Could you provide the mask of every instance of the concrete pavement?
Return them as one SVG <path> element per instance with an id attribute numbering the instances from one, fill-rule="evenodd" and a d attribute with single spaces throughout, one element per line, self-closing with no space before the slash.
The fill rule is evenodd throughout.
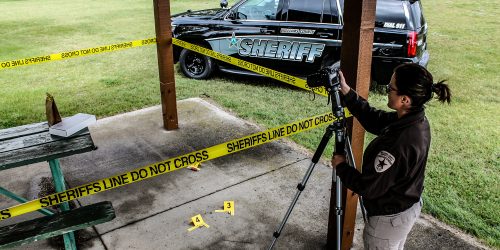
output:
<path id="1" fill-rule="evenodd" d="M 82 245 L 82 249 L 266 249 L 272 238 L 272 234 L 281 221 L 296 191 L 296 186 L 302 179 L 310 163 L 311 153 L 284 139 L 203 163 L 199 172 L 182 169 L 150 179 L 80 199 L 82 205 L 108 200 L 113 202 L 117 217 L 112 221 L 86 230 L 92 236 Z M 162 127 L 161 110 L 159 106 L 101 119 L 90 130 L 98 150 L 61 159 L 61 165 L 68 183 L 72 187 L 118 174 L 159 161 L 208 147 L 263 130 L 255 125 L 235 117 L 202 99 L 196 98 L 178 102 L 179 130 L 165 131 Z M 323 249 L 326 242 L 332 168 L 318 163 L 278 242 L 275 249 Z M 423 214 L 409 236 L 406 249 L 487 249 L 472 238 Z M 6 188 L 31 198 L 36 195 L 36 183 L 42 176 L 50 176 L 49 169 L 44 162 L 4 171 L 0 177 L 0 183 Z M 210 228 L 200 228 L 188 233 L 191 217 L 200 213 Z M 359 212 L 353 249 L 362 249 L 361 235 L 363 223 Z M 224 200 L 235 200 L 235 215 L 213 212 L 222 208 Z M 53 249 L 45 240 L 24 246 L 19 249 Z M 0 225 L 38 216 L 34 213 L 2 222 Z M 7 207 L 16 203 L 1 197 L 0 207 Z"/>

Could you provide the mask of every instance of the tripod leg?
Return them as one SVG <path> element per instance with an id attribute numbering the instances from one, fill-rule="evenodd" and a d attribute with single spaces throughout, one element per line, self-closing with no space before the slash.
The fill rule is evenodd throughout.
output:
<path id="1" fill-rule="evenodd" d="M 305 188 L 305 184 L 299 183 L 297 187 L 297 191 L 285 215 L 277 230 L 273 234 L 273 240 L 269 248 L 270 249 L 272 249 L 281 233 L 293 209 L 296 204 L 303 189 Z M 308 169 L 306 176 L 311 174 L 310 173 L 314 168 L 315 167 L 315 163 L 311 163 L 310 167 Z"/>
<path id="2" fill-rule="evenodd" d="M 325 149 L 327 144 L 331 137 L 333 132 L 333 128 L 331 124 L 327 128 L 325 133 L 311 161 L 312 161 L 304 177 L 303 178 L 302 182 L 297 185 L 297 191 L 284 217 L 277 230 L 273 234 L 273 239 L 271 244 L 268 249 L 271 250 L 274 246 L 284 227 L 301 193 L 305 188 L 305 186 L 316 164 L 319 160 Z"/>
<path id="3" fill-rule="evenodd" d="M 342 219 L 342 193 L 341 195 L 342 190 L 342 186 L 340 178 L 336 175 L 336 171 L 334 168 L 335 184 L 335 189 L 336 198 L 335 196 L 336 205 L 335 209 L 336 215 L 336 248 L 334 249 L 340 250 L 341 246 L 341 241 L 342 223 L 341 225 Z"/>
<path id="4" fill-rule="evenodd" d="M 335 183 L 335 199 L 336 203 L 335 207 L 336 219 L 336 248 L 334 249 L 341 250 L 342 232 L 342 217 L 343 213 L 342 206 L 342 186 L 340 178 L 336 175 L 336 169 L 334 169 Z M 335 144 L 335 154 L 345 154 L 346 140 L 346 135 L 342 127 L 338 124 L 337 124 Z"/>

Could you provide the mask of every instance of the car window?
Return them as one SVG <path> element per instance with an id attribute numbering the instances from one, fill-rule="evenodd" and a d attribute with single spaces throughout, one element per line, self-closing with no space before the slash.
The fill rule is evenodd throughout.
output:
<path id="1" fill-rule="evenodd" d="M 321 22 L 324 23 L 333 23 L 338 24 L 339 22 L 339 15 L 338 11 L 337 2 L 336 0 L 325 0 L 324 2 L 323 15 Z"/>
<path id="2" fill-rule="evenodd" d="M 337 9 L 334 2 L 333 4 L 331 0 L 290 0 L 288 10 L 287 22 L 288 21 L 313 22 L 320 23 L 338 23 L 338 18 Z"/>
<path id="3" fill-rule="evenodd" d="M 405 13 L 405 9 L 404 5 L 407 4 L 403 1 L 397 0 L 378 0 L 376 4 L 376 22 L 375 26 L 378 27 L 392 28 L 405 29 L 409 28 L 407 21 L 407 13 Z M 418 1 L 413 4 L 417 4 L 416 9 L 412 9 L 411 11 L 414 12 L 413 16 L 417 16 L 420 18 L 415 22 L 424 24 L 423 16 L 421 15 L 420 8 L 420 1 Z M 342 14 L 344 11 L 344 0 L 339 0 L 341 6 Z M 417 11 L 420 12 L 417 15 Z"/>
<path id="4" fill-rule="evenodd" d="M 237 19 L 250 20 L 276 20 L 276 16 L 278 5 L 279 0 L 250 0 L 245 2 L 238 7 L 237 14 Z"/>
<path id="5" fill-rule="evenodd" d="M 418 1 L 411 4 L 410 5 L 410 10 L 412 17 L 412 18 L 414 25 L 415 28 L 419 28 L 425 25 L 425 20 L 422 13 L 422 7 L 420 1 Z"/>
<path id="6" fill-rule="evenodd" d="M 376 12 L 376 26 L 379 27 L 389 28 L 406 29 L 408 24 L 407 23 L 407 13 L 404 12 L 408 11 L 404 5 L 406 3 L 402 1 L 386 0 L 381 1 L 377 1 Z"/>
<path id="7" fill-rule="evenodd" d="M 323 9 L 323 4 L 324 0 L 290 0 L 288 11 L 288 21 L 316 22 L 320 22 L 321 17 Z"/>

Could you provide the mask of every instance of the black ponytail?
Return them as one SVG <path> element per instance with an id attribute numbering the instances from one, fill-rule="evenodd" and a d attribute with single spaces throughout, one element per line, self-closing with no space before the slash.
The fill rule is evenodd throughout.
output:
<path id="1" fill-rule="evenodd" d="M 441 102 L 443 103 L 446 102 L 449 104 L 451 101 L 451 93 L 450 89 L 448 85 L 444 83 L 447 80 L 442 80 L 432 85 L 432 92 L 433 92 L 437 94 L 437 99 Z"/>
<path id="2" fill-rule="evenodd" d="M 398 95 L 405 95 L 409 96 L 412 102 L 412 109 L 421 109 L 424 105 L 426 103 L 432 99 L 433 93 L 437 93 L 437 99 L 443 103 L 445 102 L 450 103 L 451 99 L 451 94 L 450 89 L 444 80 L 434 83 L 432 74 L 424 67 L 418 64 L 412 63 L 408 63 L 397 66 L 394 70 Z"/>

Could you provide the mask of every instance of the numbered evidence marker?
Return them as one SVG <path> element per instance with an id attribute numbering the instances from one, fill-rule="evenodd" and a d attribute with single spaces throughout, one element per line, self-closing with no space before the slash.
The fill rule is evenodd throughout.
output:
<path id="1" fill-rule="evenodd" d="M 204 226 L 208 228 L 209 228 L 209 225 L 205 223 L 203 219 L 200 214 L 197 215 L 191 218 L 192 222 L 195 225 L 187 230 L 190 231 L 190 232 L 197 228 Z"/>
<path id="2" fill-rule="evenodd" d="M 200 169 L 201 164 L 198 162 L 194 164 L 188 166 L 187 169 L 189 169 L 193 171 L 199 171 Z"/>
<path id="3" fill-rule="evenodd" d="M 224 201 L 224 210 L 215 210 L 215 212 L 227 212 L 231 214 L 233 217 L 234 215 L 234 201 Z"/>

